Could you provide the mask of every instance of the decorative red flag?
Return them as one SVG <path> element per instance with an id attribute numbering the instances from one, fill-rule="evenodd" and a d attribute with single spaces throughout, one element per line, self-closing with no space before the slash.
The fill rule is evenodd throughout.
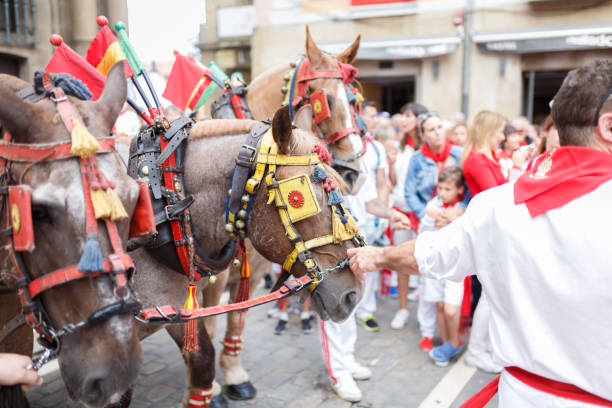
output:
<path id="1" fill-rule="evenodd" d="M 86 60 L 105 76 L 113 65 L 120 60 L 127 60 L 120 46 L 116 37 L 108 26 L 108 21 L 106 17 L 102 16 L 98 16 L 96 20 L 99 26 L 101 27 L 89 46 L 86 53 Z M 127 78 L 134 76 L 134 73 L 130 67 L 129 63 L 125 63 L 125 73 Z"/>
<path id="2" fill-rule="evenodd" d="M 85 83 L 93 96 L 92 100 L 97 100 L 100 96 L 104 88 L 105 81 L 105 77 L 83 58 L 64 43 L 60 35 L 55 34 L 50 37 L 50 41 L 52 45 L 57 46 L 55 53 L 45 68 L 45 71 L 53 73 L 65 73 L 69 74 Z"/>
<path id="3" fill-rule="evenodd" d="M 181 55 L 178 51 L 174 51 L 176 58 L 167 81 L 166 87 L 162 96 L 171 102 L 177 107 L 182 110 L 190 109 L 194 111 L 203 105 L 217 87 L 208 75 L 211 71 L 200 65 L 192 58 Z"/>

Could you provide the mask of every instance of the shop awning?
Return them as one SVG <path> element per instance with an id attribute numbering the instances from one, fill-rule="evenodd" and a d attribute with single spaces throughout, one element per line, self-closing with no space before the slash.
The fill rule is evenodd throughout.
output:
<path id="1" fill-rule="evenodd" d="M 612 22 L 605 25 L 565 26 L 526 29 L 518 31 L 503 31 L 475 32 L 472 37 L 480 50 L 484 52 L 515 53 L 524 53 L 579 50 L 603 49 L 612 48 Z"/>
<path id="2" fill-rule="evenodd" d="M 362 41 L 359 49 L 358 60 L 384 60 L 417 59 L 438 56 L 454 52 L 461 40 L 457 35 L 450 35 L 448 36 L 424 37 L 413 37 L 398 39 L 385 39 L 366 41 Z M 341 52 L 349 46 L 351 42 L 344 42 L 342 43 L 336 43 L 320 44 L 321 48 L 328 53 L 336 55 Z"/>

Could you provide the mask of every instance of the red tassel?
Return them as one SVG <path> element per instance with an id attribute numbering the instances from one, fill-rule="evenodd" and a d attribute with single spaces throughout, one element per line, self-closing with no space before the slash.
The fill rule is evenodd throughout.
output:
<path id="1" fill-rule="evenodd" d="M 240 302 L 248 300 L 250 296 L 250 280 L 251 270 L 250 265 L 248 259 L 248 252 L 243 249 L 242 254 L 242 260 L 240 272 L 241 277 L 238 291 L 234 302 Z"/>
<path id="2" fill-rule="evenodd" d="M 183 349 L 183 353 L 188 352 L 193 352 L 199 350 L 198 341 L 198 337 L 197 320 L 189 320 L 185 325 L 185 332 Z M 196 295 L 197 287 L 195 284 L 190 283 L 188 287 L 188 296 L 183 309 L 190 310 L 199 308 Z"/>

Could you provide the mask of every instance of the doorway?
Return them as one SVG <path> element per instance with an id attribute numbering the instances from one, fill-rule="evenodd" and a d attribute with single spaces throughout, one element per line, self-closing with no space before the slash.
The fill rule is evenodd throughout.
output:
<path id="1" fill-rule="evenodd" d="M 359 78 L 359 82 L 362 84 L 366 100 L 371 100 L 376 102 L 379 111 L 385 111 L 391 114 L 398 113 L 402 106 L 409 102 L 414 101 L 415 97 L 415 77 L 396 77 L 392 78 Z"/>

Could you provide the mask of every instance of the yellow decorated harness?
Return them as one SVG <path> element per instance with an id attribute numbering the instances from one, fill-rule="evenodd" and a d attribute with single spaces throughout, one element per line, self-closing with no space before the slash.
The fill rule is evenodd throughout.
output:
<path id="1" fill-rule="evenodd" d="M 273 138 L 272 129 L 268 127 L 258 135 L 251 134 L 248 142 L 241 148 L 241 153 L 248 152 L 246 156 L 238 157 L 236 166 L 244 166 L 246 161 L 253 163 L 255 156 L 257 139 L 263 134 L 253 174 L 249 177 L 244 186 L 236 185 L 236 169 L 232 182 L 232 187 L 229 192 L 226 216 L 226 229 L 232 237 L 246 238 L 247 221 L 253 197 L 264 178 L 269 192 L 268 204 L 274 203 L 288 238 L 294 246 L 293 250 L 286 258 L 282 267 L 289 273 L 297 259 L 303 263 L 314 284 L 308 288 L 312 291 L 326 274 L 348 266 L 348 257 L 341 261 L 334 267 L 322 271 L 309 250 L 331 244 L 339 244 L 344 241 L 351 240 L 358 246 L 365 245 L 354 219 L 348 210 L 343 206 L 343 199 L 338 192 L 336 183 L 324 170 L 320 156 L 326 158 L 319 145 L 316 152 L 299 155 L 287 155 L 278 153 L 278 147 Z M 332 212 L 332 233 L 305 241 L 296 228 L 294 223 L 314 216 L 321 211 L 309 175 L 303 174 L 279 181 L 276 177 L 277 166 L 314 166 L 312 180 L 316 183 L 324 183 L 324 187 L 328 194 L 328 203 Z M 240 193 L 240 206 L 230 205 L 237 202 L 236 195 Z M 256 145 L 249 147 L 249 140 Z"/>

